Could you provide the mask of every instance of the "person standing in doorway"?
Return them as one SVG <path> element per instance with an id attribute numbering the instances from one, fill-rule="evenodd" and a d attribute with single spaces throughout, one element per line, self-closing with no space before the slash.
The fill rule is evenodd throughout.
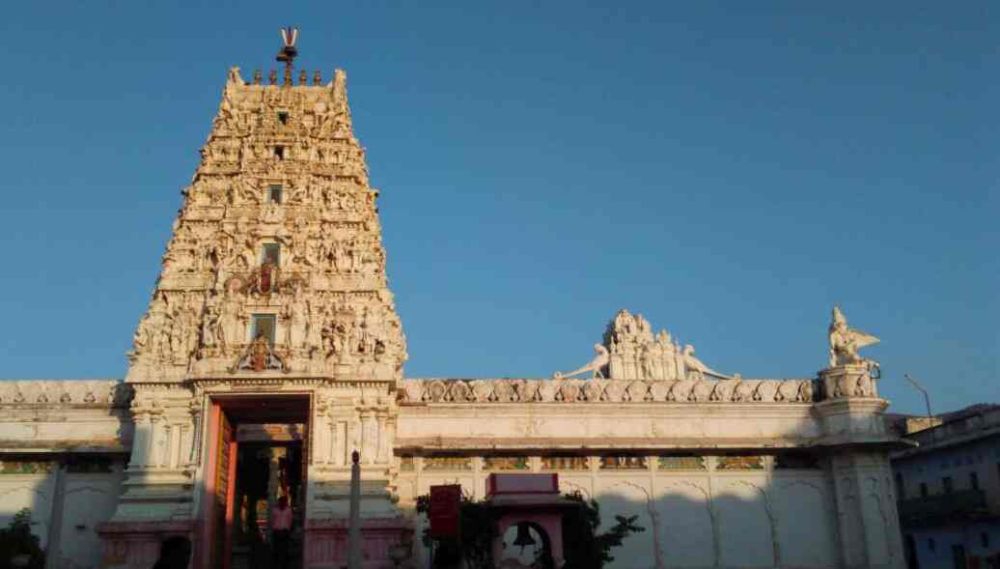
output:
<path id="1" fill-rule="evenodd" d="M 289 505 L 287 496 L 281 496 L 278 501 L 278 504 L 272 509 L 270 523 L 272 536 L 273 558 L 273 569 L 287 569 L 289 562 L 289 547 L 293 518 L 292 510 Z"/>

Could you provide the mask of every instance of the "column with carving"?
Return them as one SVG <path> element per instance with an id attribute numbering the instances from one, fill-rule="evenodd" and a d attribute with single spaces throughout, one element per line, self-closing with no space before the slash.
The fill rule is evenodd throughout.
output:
<path id="1" fill-rule="evenodd" d="M 190 402 L 192 395 L 186 387 L 173 383 L 137 383 L 132 385 L 134 392 L 132 411 L 135 427 L 131 457 L 117 508 L 111 520 L 96 527 L 107 552 L 114 552 L 104 561 L 109 564 L 151 565 L 163 534 L 190 534 L 194 521 L 192 514 L 193 484 L 193 467 L 188 459 L 192 454 L 194 425 Z"/>
<path id="2" fill-rule="evenodd" d="M 128 471 L 140 470 L 147 465 L 151 435 L 151 413 L 152 409 L 148 400 L 136 397 L 132 402 L 131 407 L 132 418 L 134 425 L 134 431 L 130 459 L 128 463 Z"/>
<path id="3" fill-rule="evenodd" d="M 174 384 L 156 386 L 144 384 L 135 386 L 136 395 L 132 405 L 133 414 L 137 422 L 131 460 L 124 483 L 125 491 L 112 521 L 125 521 L 160 517 L 173 520 L 190 516 L 191 495 L 193 474 L 188 458 L 192 453 L 194 438 L 190 434 L 193 429 L 190 401 L 192 397 L 190 390 Z"/>
<path id="4" fill-rule="evenodd" d="M 828 464 L 838 528 L 841 565 L 852 568 L 895 568 L 905 566 L 895 500 L 893 496 L 888 451 L 900 441 L 885 428 L 884 413 L 889 403 L 878 396 L 876 383 L 879 376 L 877 363 L 858 355 L 858 348 L 878 342 L 874 336 L 849 328 L 841 311 L 836 307 L 830 329 L 830 365 L 820 372 L 821 401 L 814 405 L 822 421 L 824 443 L 835 449 Z"/>

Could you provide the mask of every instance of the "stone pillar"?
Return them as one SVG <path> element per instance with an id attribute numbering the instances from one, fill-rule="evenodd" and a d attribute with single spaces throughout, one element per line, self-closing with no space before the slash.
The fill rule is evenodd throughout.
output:
<path id="1" fill-rule="evenodd" d="M 362 543 L 360 510 L 361 490 L 361 468 L 357 451 L 352 451 L 352 458 L 350 487 L 349 510 L 348 553 L 348 569 L 362 569 Z"/>
<path id="2" fill-rule="evenodd" d="M 820 371 L 824 400 L 815 405 L 824 430 L 824 444 L 834 448 L 828 469 L 832 483 L 839 539 L 841 565 L 848 568 L 903 568 L 904 560 L 888 455 L 890 447 L 899 444 L 898 439 L 886 431 L 883 414 L 889 403 L 878 397 L 875 382 L 866 365 L 844 365 Z"/>
<path id="3" fill-rule="evenodd" d="M 45 569 L 56 569 L 62 560 L 61 551 L 65 496 L 65 482 L 67 474 L 67 464 L 63 461 L 59 461 L 55 466 L 53 473 L 54 478 L 52 496 L 52 507 L 49 518 L 49 531 L 47 537 L 47 543 L 41 544 L 46 547 Z"/>
<path id="4" fill-rule="evenodd" d="M 183 457 L 192 455 L 193 436 L 187 436 L 192 424 L 191 401 L 193 396 L 190 389 L 177 385 L 135 383 L 132 410 L 136 423 L 132 455 L 117 508 L 110 521 L 97 527 L 104 546 L 107 565 L 151 566 L 160 541 L 171 534 L 193 537 L 192 529 L 195 519 L 191 512 L 194 496 L 193 469 Z"/>
<path id="5" fill-rule="evenodd" d="M 133 444 L 129 464 L 129 470 L 135 470 L 143 468 L 148 462 L 149 447 L 151 436 L 151 425 L 150 416 L 148 412 L 133 406 L 133 419 L 135 425 L 133 439 Z"/>
<path id="6" fill-rule="evenodd" d="M 412 534 L 412 526 L 395 505 L 392 494 L 394 486 L 392 446 L 395 412 L 390 393 L 394 383 L 386 381 L 373 384 L 344 384 L 323 392 L 324 404 L 315 406 L 312 423 L 325 434 L 317 437 L 315 443 L 323 448 L 317 463 L 310 466 L 308 474 L 309 494 L 305 526 L 306 540 L 303 567 L 343 567 L 347 562 L 347 538 L 351 506 L 351 452 L 356 449 L 360 452 L 360 476 L 358 504 L 358 516 L 365 553 L 365 566 L 392 566 L 386 555 L 389 548 L 403 541 L 405 536 Z"/>
<path id="7" fill-rule="evenodd" d="M 360 444 L 356 447 L 360 449 L 363 464 L 367 465 L 376 464 L 376 457 L 375 447 L 377 439 L 375 411 L 368 409 L 360 412 L 360 418 L 358 424 L 360 431 L 359 440 Z"/>
<path id="8" fill-rule="evenodd" d="M 375 463 L 384 464 L 390 462 L 391 457 L 389 455 L 391 448 L 388 444 L 389 440 L 387 429 L 388 423 L 388 413 L 383 410 L 378 410 L 376 414 L 377 433 L 376 440 L 376 450 Z"/>
<path id="9" fill-rule="evenodd" d="M 146 467 L 150 469 L 157 469 L 163 466 L 164 447 L 166 442 L 167 435 L 162 414 L 158 409 L 150 414 L 149 420 L 150 422 L 148 448 L 149 455 Z"/>
<path id="10" fill-rule="evenodd" d="M 190 427 L 187 431 L 187 436 L 182 448 L 187 450 L 187 459 L 185 463 L 189 470 L 193 471 L 200 462 L 201 453 L 200 442 L 204 439 L 202 413 L 203 396 L 196 395 L 189 403 L 188 410 L 190 417 Z"/>
<path id="11" fill-rule="evenodd" d="M 182 418 L 178 419 L 172 419 L 169 424 L 169 443 L 167 447 L 169 452 L 167 466 L 173 469 L 180 467 L 181 463 L 181 451 L 182 439 L 185 428 L 185 421 Z"/>
<path id="12" fill-rule="evenodd" d="M 326 397 L 317 394 L 315 401 L 315 410 L 312 417 L 313 421 L 309 424 L 309 433 L 312 438 L 310 445 L 311 455 L 308 462 L 312 465 L 324 465 L 329 463 L 332 457 L 331 446 L 332 433 L 329 412 L 329 403 Z"/>

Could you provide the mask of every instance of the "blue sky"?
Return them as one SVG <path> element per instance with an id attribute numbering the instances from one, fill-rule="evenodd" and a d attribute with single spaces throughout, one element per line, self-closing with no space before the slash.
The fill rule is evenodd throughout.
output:
<path id="1" fill-rule="evenodd" d="M 990 2 L 730 2 L 360 2 L 285 3 L 11 3 L 1 21 L 0 158 L 5 268 L 0 273 L 0 378 L 122 376 L 134 327 L 148 302 L 176 210 L 216 111 L 228 66 L 272 68 L 281 24 L 300 25 L 300 64 L 309 69 L 346 68 L 356 133 L 367 148 L 373 184 L 379 188 L 390 281 L 409 341 L 408 376 L 543 376 L 584 363 L 616 309 L 628 306 L 695 347 L 709 366 L 750 377 L 810 376 L 824 365 L 830 306 L 840 302 L 852 325 L 883 338 L 869 353 L 884 364 L 881 389 L 899 411 L 922 411 L 922 400 L 901 379 L 908 372 L 929 386 L 936 411 L 999 398 L 998 128 L 1000 13 Z"/>

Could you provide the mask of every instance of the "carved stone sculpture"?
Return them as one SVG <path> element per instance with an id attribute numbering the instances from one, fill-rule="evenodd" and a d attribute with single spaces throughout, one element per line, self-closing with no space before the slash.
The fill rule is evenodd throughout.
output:
<path id="1" fill-rule="evenodd" d="M 720 379 L 729 377 L 714 370 L 695 357 L 693 346 L 687 345 L 683 350 L 667 330 L 661 330 L 654 335 L 650 323 L 640 314 L 633 314 L 623 309 L 618 312 L 609 324 L 604 335 L 604 345 L 608 351 L 608 376 L 612 379 L 641 379 L 656 380 L 697 379 L 708 377 Z"/>
<path id="2" fill-rule="evenodd" d="M 878 366 L 875 362 L 859 355 L 858 349 L 878 343 L 879 339 L 873 335 L 848 327 L 846 318 L 838 306 L 835 306 L 832 311 L 832 319 L 829 329 L 829 368 L 845 365 L 859 365 Z"/>
<path id="3" fill-rule="evenodd" d="M 693 346 L 689 344 L 685 346 L 682 354 L 683 358 L 684 366 L 687 371 L 688 376 L 694 375 L 703 379 L 706 375 L 718 378 L 726 378 L 728 377 L 713 370 L 706 365 L 694 355 L 695 351 Z"/>
<path id="4" fill-rule="evenodd" d="M 595 379 L 600 378 L 604 378 L 604 368 L 608 365 L 610 358 L 607 348 L 600 344 L 595 344 L 594 347 L 596 355 L 588 364 L 571 372 L 564 373 L 558 372 L 554 374 L 555 379 L 573 377 L 584 373 L 591 372 L 591 377 Z"/>

